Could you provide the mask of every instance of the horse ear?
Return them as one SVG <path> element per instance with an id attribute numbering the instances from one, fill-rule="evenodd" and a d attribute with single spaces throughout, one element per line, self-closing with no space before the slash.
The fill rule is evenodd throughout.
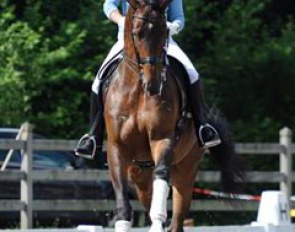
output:
<path id="1" fill-rule="evenodd" d="M 166 9 L 168 5 L 173 1 L 171 0 L 159 0 L 161 10 L 162 9 Z"/>
<path id="2" fill-rule="evenodd" d="M 139 2 L 139 0 L 127 0 L 127 1 L 132 8 L 136 8 L 135 7 Z"/>

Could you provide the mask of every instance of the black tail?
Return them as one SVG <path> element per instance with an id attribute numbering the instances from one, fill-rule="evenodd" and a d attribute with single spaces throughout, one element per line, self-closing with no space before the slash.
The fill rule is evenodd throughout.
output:
<path id="1" fill-rule="evenodd" d="M 211 110 L 209 114 L 209 121 L 217 130 L 219 132 L 222 143 L 220 145 L 213 147 L 209 149 L 211 154 L 219 167 L 221 172 L 221 183 L 225 192 L 234 194 L 242 192 L 243 187 L 243 183 L 245 182 L 245 163 L 241 156 L 235 152 L 234 142 L 232 140 L 231 135 L 227 121 L 223 118 L 217 110 Z"/>

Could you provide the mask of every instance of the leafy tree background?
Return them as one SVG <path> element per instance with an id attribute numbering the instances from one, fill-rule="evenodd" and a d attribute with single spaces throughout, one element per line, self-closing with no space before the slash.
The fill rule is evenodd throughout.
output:
<path id="1" fill-rule="evenodd" d="M 93 0 L 57 1 L 43 0 L 1 0 L 0 19 L 0 86 L 1 94 L 0 103 L 0 125 L 17 127 L 27 119 L 34 124 L 37 132 L 54 137 L 77 138 L 87 129 L 88 123 L 89 94 L 92 81 L 100 65 L 116 38 L 116 26 L 106 19 L 102 11 L 103 1 Z M 176 39 L 180 45 L 193 61 L 201 74 L 205 84 L 207 101 L 221 109 L 232 125 L 236 141 L 277 141 L 278 129 L 284 126 L 292 127 L 294 123 L 294 87 L 295 38 L 294 25 L 294 2 L 290 0 L 264 0 L 260 1 L 250 0 L 227 0 L 221 1 L 185 0 L 186 25 L 185 29 Z"/>
<path id="2" fill-rule="evenodd" d="M 25 121 L 29 121 L 35 125 L 35 131 L 52 138 L 79 138 L 88 128 L 89 97 L 91 85 L 96 72 L 116 38 L 116 27 L 103 15 L 102 8 L 103 0 L 0 0 L 0 127 L 18 127 Z M 206 97 L 209 104 L 218 107 L 230 122 L 235 140 L 241 142 L 278 142 L 278 130 L 284 126 L 294 129 L 295 119 L 295 39 L 295 0 L 185 0 L 186 26 L 183 32 L 175 38 L 197 67 L 205 84 Z M 270 159 L 268 163 L 254 160 L 250 163 L 253 168 L 267 169 L 272 168 L 278 162 Z M 205 166 L 210 162 L 204 162 Z"/>

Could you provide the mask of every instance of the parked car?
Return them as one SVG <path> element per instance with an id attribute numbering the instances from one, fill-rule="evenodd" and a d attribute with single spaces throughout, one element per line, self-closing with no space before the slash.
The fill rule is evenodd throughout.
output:
<path id="1" fill-rule="evenodd" d="M 72 152 L 62 151 L 34 151 L 33 156 L 33 169 L 62 169 L 70 170 L 73 169 L 86 168 L 86 165 L 82 159 L 75 157 Z M 7 169 L 20 169 L 21 159 L 22 159 L 20 150 L 14 150 L 12 156 L 7 165 Z M 0 139 L 15 139 L 19 130 L 14 128 L 0 128 Z M 0 165 L 1 167 L 9 150 L 0 150 Z M 37 134 L 33 134 L 33 139 L 45 139 L 45 137 Z"/>
<path id="2" fill-rule="evenodd" d="M 34 199 L 113 199 L 114 197 L 113 189 L 110 181 L 43 181 L 34 182 L 33 189 L 33 195 Z M 43 151 L 33 150 L 33 170 L 64 170 L 87 169 L 89 167 L 83 159 L 75 156 L 73 152 L 61 151 Z M 44 211 L 40 212 L 34 212 L 35 221 L 44 226 L 57 221 L 59 225 L 69 226 L 68 223 L 76 224 L 83 223 L 91 223 L 106 224 L 107 218 L 106 214 L 99 212 L 49 212 Z M 20 199 L 20 186 L 19 181 L 0 180 L 0 199 Z M 19 221 L 19 212 L 1 212 L 0 208 L 0 228 L 6 228 L 12 226 Z M 14 150 L 10 160 L 5 170 L 13 170 L 20 169 L 22 156 L 20 150 Z M 11 128 L 0 128 L 0 139 L 15 139 L 19 129 Z M 0 167 L 1 167 L 9 150 L 0 150 Z M 45 139 L 43 135 L 34 134 L 32 139 Z"/>

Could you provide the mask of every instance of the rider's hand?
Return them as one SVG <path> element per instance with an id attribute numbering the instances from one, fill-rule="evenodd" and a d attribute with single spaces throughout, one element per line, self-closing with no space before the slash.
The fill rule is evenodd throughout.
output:
<path id="1" fill-rule="evenodd" d="M 180 25 L 176 22 L 167 22 L 167 26 L 169 30 L 170 36 L 171 36 L 175 35 L 179 33 L 181 29 Z"/>

